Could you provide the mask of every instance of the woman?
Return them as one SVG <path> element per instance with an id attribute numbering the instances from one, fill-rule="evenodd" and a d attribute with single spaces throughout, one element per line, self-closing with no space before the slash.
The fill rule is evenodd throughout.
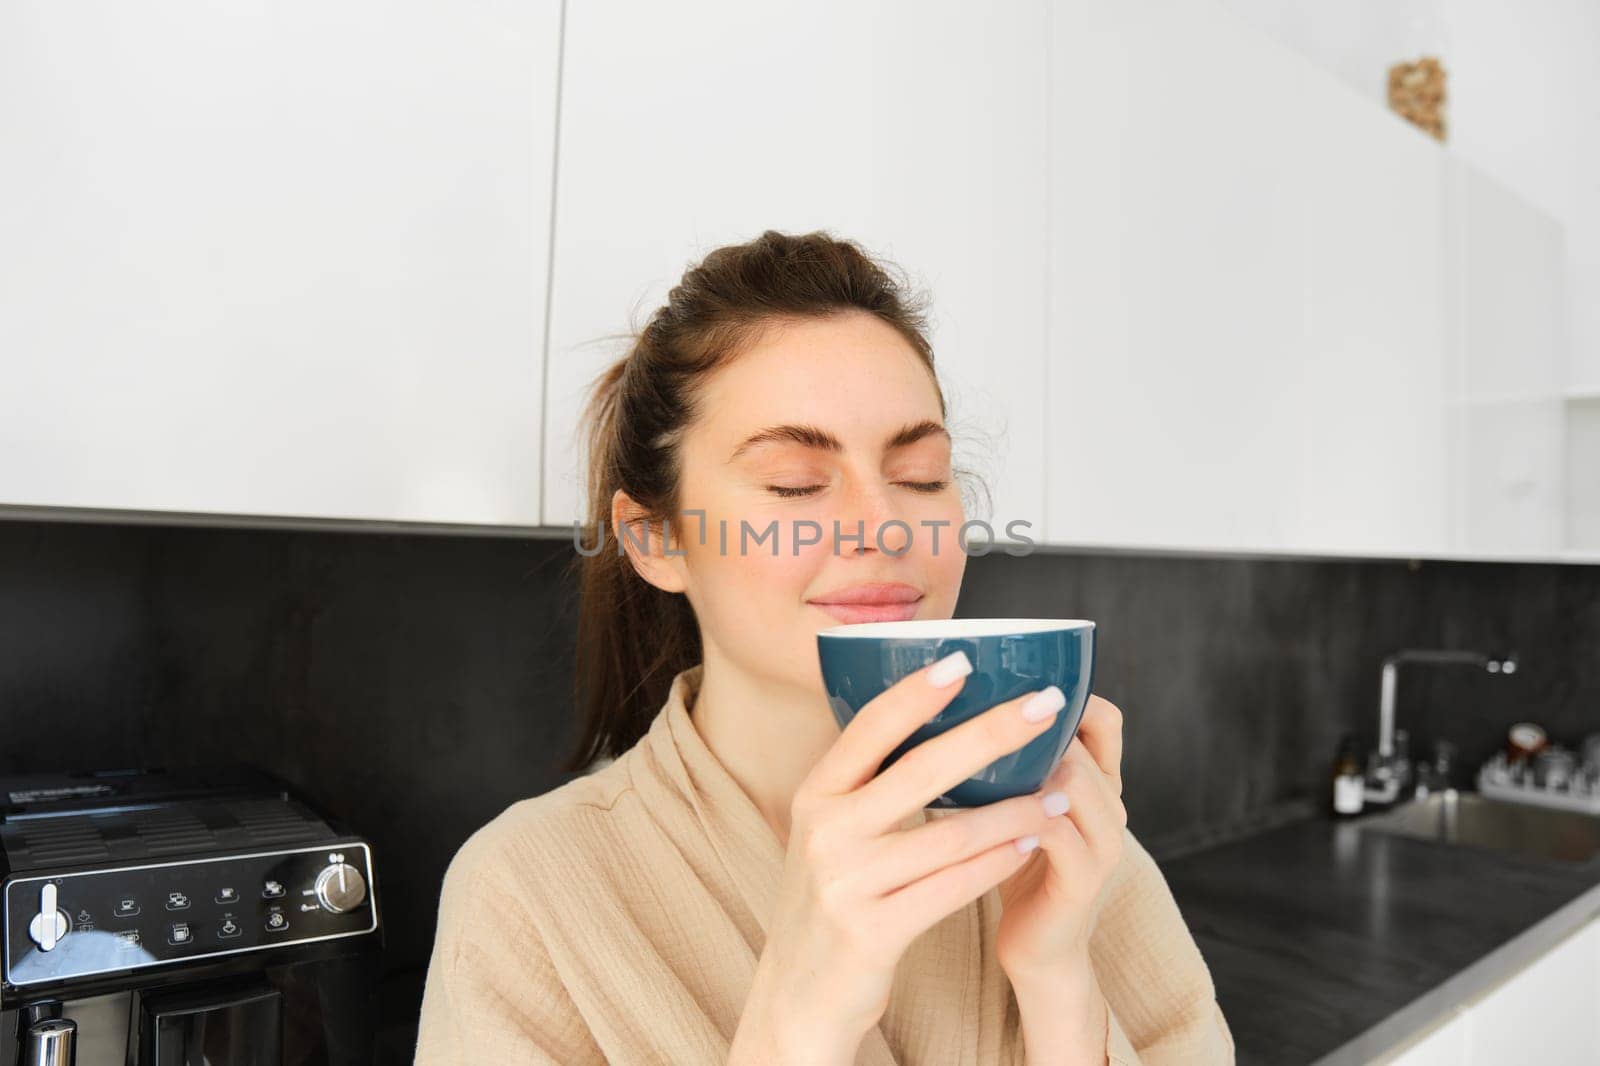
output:
<path id="1" fill-rule="evenodd" d="M 568 770 L 604 765 L 546 794 L 515 803 L 462 845 L 445 876 L 415 1058 L 419 1066 L 471 1063 L 1202 1063 L 1232 1062 L 1233 1044 L 1206 967 L 1155 863 L 1129 832 L 1121 799 L 1121 713 L 1092 697 L 1075 741 L 1041 792 L 970 810 L 925 810 L 932 797 L 1043 731 L 1061 702 L 1053 688 L 994 707 L 875 773 L 889 751 L 954 697 L 969 666 L 959 654 L 903 678 L 840 731 L 822 689 L 814 634 L 862 612 L 831 604 L 865 585 L 893 585 L 906 595 L 901 617 L 952 618 L 966 561 L 953 536 L 965 517 L 923 316 L 887 273 L 850 241 L 767 232 L 748 244 L 719 248 L 686 273 L 619 363 L 602 375 L 589 411 L 591 520 L 581 555 L 578 694 L 586 723 Z M 600 529 L 627 530 L 592 555 Z"/>

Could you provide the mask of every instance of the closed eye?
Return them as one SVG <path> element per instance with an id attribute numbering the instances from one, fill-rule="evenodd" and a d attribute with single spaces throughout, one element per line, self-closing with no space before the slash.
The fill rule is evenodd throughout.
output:
<path id="1" fill-rule="evenodd" d="M 799 487 L 773 486 L 768 485 L 768 489 L 781 497 L 790 498 L 808 496 L 816 493 L 826 486 L 818 485 Z M 904 485 L 918 492 L 931 494 L 942 491 L 949 482 L 942 480 L 927 482 L 897 482 L 896 484 Z"/>

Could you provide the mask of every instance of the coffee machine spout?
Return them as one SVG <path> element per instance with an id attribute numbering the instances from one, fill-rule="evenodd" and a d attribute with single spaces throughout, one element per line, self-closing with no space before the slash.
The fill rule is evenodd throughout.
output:
<path id="1" fill-rule="evenodd" d="M 28 1029 L 23 1053 L 22 1066 L 75 1066 L 77 1023 L 69 1018 L 47 1018 L 36 1022 Z"/>

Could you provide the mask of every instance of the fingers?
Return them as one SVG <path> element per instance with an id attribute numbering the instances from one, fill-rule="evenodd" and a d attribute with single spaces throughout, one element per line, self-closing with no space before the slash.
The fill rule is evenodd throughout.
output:
<path id="1" fill-rule="evenodd" d="M 939 869 L 1020 838 L 1041 833 L 1046 823 L 1061 815 L 1050 816 L 1042 802 L 1042 794 L 1031 793 L 983 806 L 942 815 L 911 829 L 888 834 L 873 868 L 862 871 L 862 888 L 875 894 L 886 894 L 926 876 Z"/>
<path id="2" fill-rule="evenodd" d="M 852 799 L 858 819 L 870 831 L 884 831 L 1000 758 L 1019 749 L 1049 729 L 1066 698 L 1056 686 L 1002 702 L 912 748 L 887 769 L 859 789 Z M 1023 710 L 1031 705 L 1047 712 L 1039 721 L 1029 720 Z"/>
<path id="3" fill-rule="evenodd" d="M 1020 868 L 1033 855 L 1021 853 L 1009 839 L 957 864 L 948 866 L 883 897 L 885 921 L 892 926 L 891 933 L 907 943 L 931 925 L 930 916 L 943 917 L 965 906 Z"/>
<path id="4" fill-rule="evenodd" d="M 1122 788 L 1121 769 L 1123 742 L 1123 717 L 1119 708 L 1103 698 L 1091 694 L 1074 739 L 1083 742 L 1103 772 L 1111 778 L 1113 791 L 1120 797 Z"/>
<path id="5" fill-rule="evenodd" d="M 1046 836 L 1054 836 L 1057 848 L 1070 848 L 1071 841 L 1062 837 L 1077 837 L 1093 853 L 1108 860 L 1115 857 L 1121 845 L 1122 832 L 1127 823 L 1127 812 L 1119 796 L 1114 793 L 1112 779 L 1103 772 L 1094 757 L 1082 746 L 1073 742 L 1060 764 L 1047 780 L 1044 791 L 1055 789 L 1066 793 L 1070 804 L 1067 818 L 1068 826 L 1050 826 L 1041 834 L 1041 848 L 1053 843 Z"/>
<path id="6" fill-rule="evenodd" d="M 824 795 L 839 796 L 853 791 L 874 777 L 891 752 L 942 709 L 960 692 L 973 665 L 963 652 L 957 651 L 904 677 L 864 705 L 808 775 L 806 784 Z"/>

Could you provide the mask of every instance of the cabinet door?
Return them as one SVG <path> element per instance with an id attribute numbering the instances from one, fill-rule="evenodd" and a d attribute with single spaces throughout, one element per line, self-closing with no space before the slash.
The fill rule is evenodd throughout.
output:
<path id="1" fill-rule="evenodd" d="M 769 228 L 792 233 L 824 228 L 904 267 L 932 296 L 932 337 L 959 462 L 982 470 L 993 490 L 996 532 L 1013 517 L 1031 520 L 1039 540 L 1047 441 L 1044 418 L 1045 243 L 1044 214 L 1045 3 L 1041 0 L 987 7 L 946 0 L 935 2 L 749 4 L 726 0 L 680 5 L 634 0 L 595 0 L 567 8 L 552 296 L 544 522 L 562 528 L 585 519 L 586 460 L 576 433 L 593 377 L 628 348 L 617 335 L 644 324 L 687 267 L 718 245 L 749 240 Z M 1049 439 L 1074 454 L 1077 429 L 1066 418 L 1051 425 Z"/>
<path id="2" fill-rule="evenodd" d="M 1566 377 L 1562 353 L 1565 259 L 1563 226 L 1489 175 L 1456 156 L 1450 156 L 1448 169 L 1453 261 L 1459 311 L 1459 353 L 1450 398 L 1476 401 L 1553 395 L 1562 392 Z"/>
<path id="3" fill-rule="evenodd" d="M 1308 68 L 1303 81 L 1299 120 L 1305 130 L 1306 252 L 1303 408 L 1298 428 L 1299 476 L 1284 486 L 1293 507 L 1286 537 L 1290 546 L 1309 551 L 1427 554 L 1452 548 L 1450 516 L 1450 428 L 1442 393 L 1447 378 L 1446 153 L 1435 141 L 1324 71 Z"/>
<path id="4" fill-rule="evenodd" d="M 1542 1066 L 1590 1066 L 1600 1045 L 1600 1028 L 1595 1020 L 1600 1016 L 1600 922 L 1591 922 L 1469 1007 L 1470 1053 L 1463 1061 L 1470 1066 L 1500 1066 L 1505 1063 L 1538 1063 Z"/>
<path id="5" fill-rule="evenodd" d="M 17 1 L 0 7 L 0 248 L 0 503 L 158 511 L 513 524 L 537 523 L 543 326 L 560 18 L 560 0 L 474 4 L 337 0 L 314 4 L 221 5 L 190 0 L 139 3 Z"/>
<path id="6" fill-rule="evenodd" d="M 1551 555 L 1563 547 L 1564 495 L 1564 412 L 1562 398 L 1552 396 L 1503 401 L 1468 401 L 1453 405 L 1457 445 L 1453 451 L 1457 496 L 1459 503 L 1457 538 L 1464 553 Z"/>
<path id="7" fill-rule="evenodd" d="M 1573 550 L 1590 552 L 1600 560 L 1600 389 L 1591 395 L 1573 396 L 1567 402 L 1563 418 L 1565 430 L 1565 546 Z"/>
<path id="8" fill-rule="evenodd" d="M 1456 314 L 1451 377 L 1445 394 L 1451 419 L 1456 545 L 1463 552 L 1542 554 L 1564 548 L 1564 426 L 1562 340 L 1564 236 L 1560 225 L 1484 173 L 1459 160 L 1451 160 L 1449 175 L 1451 285 Z"/>
<path id="9" fill-rule="evenodd" d="M 1048 466 L 1049 534 L 1063 544 L 1277 550 L 1289 544 L 1302 421 L 1306 195 L 1300 166 L 1307 130 L 1297 107 L 1305 61 L 1216 8 L 1151 0 L 1074 0 L 1052 6 L 1049 225 L 1051 260 L 1049 397 L 1053 433 L 1064 445 Z"/>
<path id="10" fill-rule="evenodd" d="M 1393 1057 L 1380 1060 L 1387 1066 L 1463 1066 L 1468 1059 L 1471 1036 L 1471 1021 L 1467 1013 L 1456 1013 L 1442 1024 Z"/>

